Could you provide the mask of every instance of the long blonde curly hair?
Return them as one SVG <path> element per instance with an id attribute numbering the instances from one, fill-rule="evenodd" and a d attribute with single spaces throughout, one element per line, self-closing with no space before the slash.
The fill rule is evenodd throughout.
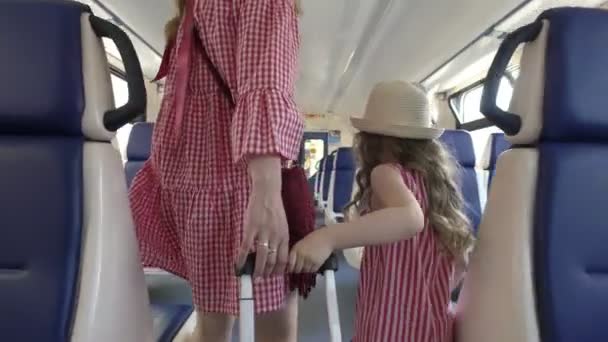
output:
<path id="1" fill-rule="evenodd" d="M 173 18 L 169 20 L 165 26 L 165 37 L 167 41 L 174 39 L 177 35 L 180 23 L 185 11 L 186 0 L 174 0 L 177 8 L 177 14 Z M 300 0 L 295 0 L 294 6 L 297 14 L 300 15 L 302 12 Z"/>
<path id="2" fill-rule="evenodd" d="M 431 227 L 436 231 L 443 246 L 455 257 L 463 256 L 468 252 L 475 242 L 470 222 L 464 213 L 464 201 L 456 183 L 458 168 L 452 156 L 438 140 L 417 140 L 396 138 L 361 132 L 355 136 L 355 146 L 360 170 L 356 173 L 357 190 L 352 201 L 345 208 L 346 214 L 350 210 L 354 209 L 359 212 L 363 209 L 369 208 L 371 195 L 371 172 L 378 165 L 391 161 L 396 161 L 406 168 L 420 172 L 424 179 L 427 192 L 429 205 L 427 214 Z M 387 155 L 390 160 L 383 160 Z"/>

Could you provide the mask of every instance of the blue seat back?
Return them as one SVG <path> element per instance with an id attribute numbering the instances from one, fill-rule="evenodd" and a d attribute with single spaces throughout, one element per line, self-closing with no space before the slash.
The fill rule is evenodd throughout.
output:
<path id="1" fill-rule="evenodd" d="M 355 163 L 352 148 L 346 147 L 342 147 L 337 150 L 334 173 L 335 173 L 332 210 L 336 213 L 341 213 L 346 205 L 350 202 L 352 196 L 352 192 L 355 173 Z"/>
<path id="2" fill-rule="evenodd" d="M 127 117 L 145 111 L 145 87 L 140 73 L 140 82 L 134 82 L 133 68 L 127 68 L 130 92 L 128 105 L 114 110 L 109 67 L 100 35 L 107 35 L 117 40 L 127 36 L 115 26 L 90 14 L 90 8 L 78 2 L 63 0 L 5 0 L 0 2 L 0 76 L 0 204 L 0 341 L 90 342 L 127 340 L 148 341 L 152 333 L 143 272 L 139 260 L 120 156 L 110 143 L 115 134 L 110 125 L 124 123 Z M 140 68 L 134 52 L 127 37 L 118 43 L 125 65 Z"/>
<path id="3" fill-rule="evenodd" d="M 557 8 L 545 12 L 534 22 L 519 29 L 505 38 L 490 69 L 482 98 L 482 112 L 506 133 L 512 147 L 502 154 L 498 161 L 474 256 L 471 261 L 461 296 L 465 298 L 460 309 L 459 340 L 465 342 L 505 341 L 539 342 L 565 342 L 608 341 L 608 251 L 606 247 L 608 232 L 605 198 L 608 191 L 608 99 L 606 95 L 608 48 L 608 11 L 588 8 Z M 525 43 L 520 64 L 520 74 L 516 82 L 509 112 L 498 109 L 495 103 L 499 80 L 519 43 Z"/>
<path id="4" fill-rule="evenodd" d="M 127 179 L 127 185 L 130 186 L 133 179 L 137 173 L 150 156 L 153 130 L 154 128 L 154 123 L 145 123 L 137 123 L 132 127 L 127 146 L 127 161 L 125 164 L 125 171 Z"/>
<path id="5" fill-rule="evenodd" d="M 454 158 L 458 163 L 460 167 L 460 179 L 458 180 L 465 204 L 465 211 L 467 216 L 471 222 L 473 228 L 476 232 L 480 222 L 481 216 L 481 207 L 477 172 L 475 167 L 476 161 L 474 150 L 471 137 L 467 131 L 461 130 L 446 130 L 440 139 L 441 141 L 452 154 Z"/>
<path id="6" fill-rule="evenodd" d="M 510 143 L 506 139 L 504 133 L 492 133 L 489 138 L 489 144 L 486 151 L 487 155 L 487 162 L 484 169 L 488 172 L 488 188 L 489 188 L 496 171 L 496 164 L 499 156 L 510 147 Z"/>
<path id="7" fill-rule="evenodd" d="M 3 78 L 0 87 L 0 210 L 0 341 L 67 341 L 75 304 L 75 296 L 79 271 L 83 220 L 83 146 L 84 138 L 81 127 L 85 103 L 82 76 L 82 52 L 80 30 L 80 18 L 85 8 L 75 3 L 58 7 L 51 3 L 38 7 L 39 15 L 31 15 L 33 9 L 15 0 L 0 4 L 0 52 L 0 74 Z"/>
<path id="8" fill-rule="evenodd" d="M 322 182 L 325 165 L 326 157 L 323 157 L 319 162 L 319 166 L 318 170 L 316 174 L 315 185 L 315 190 L 314 192 L 317 197 L 320 194 L 322 186 Z"/>
<path id="9" fill-rule="evenodd" d="M 542 101 L 541 120 L 542 124 L 538 140 L 526 142 L 536 144 L 539 156 L 534 221 L 534 247 L 536 290 L 541 337 L 543 341 L 561 342 L 580 341 L 608 341 L 608 326 L 605 322 L 608 315 L 608 223 L 605 198 L 608 193 L 608 99 L 606 91 L 608 83 L 608 69 L 605 64 L 608 59 L 608 11 L 595 9 L 570 8 L 550 11 L 545 14 L 550 23 L 544 27 L 549 31 L 537 39 L 545 40 L 546 48 L 541 60 L 544 60 L 544 84 L 536 94 Z"/>
<path id="10" fill-rule="evenodd" d="M 335 150 L 334 152 L 326 157 L 325 164 L 325 165 L 322 182 L 323 180 L 322 189 L 322 200 L 327 202 L 330 189 L 330 185 L 331 175 L 334 168 Z"/>

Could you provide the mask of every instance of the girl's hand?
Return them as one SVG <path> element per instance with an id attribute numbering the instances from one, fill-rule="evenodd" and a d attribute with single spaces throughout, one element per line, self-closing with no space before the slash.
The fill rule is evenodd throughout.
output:
<path id="1" fill-rule="evenodd" d="M 326 228 L 316 230 L 297 243 L 291 250 L 289 258 L 289 273 L 312 273 L 317 272 L 334 250 L 332 241 L 327 234 L 328 229 Z"/>

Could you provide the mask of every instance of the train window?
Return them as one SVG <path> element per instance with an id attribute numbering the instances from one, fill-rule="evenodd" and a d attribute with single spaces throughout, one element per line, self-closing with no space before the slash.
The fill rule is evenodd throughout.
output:
<path id="1" fill-rule="evenodd" d="M 480 110 L 481 97 L 483 92 L 483 82 L 478 82 L 472 86 L 452 96 L 450 100 L 450 105 L 461 126 L 470 123 L 477 121 L 478 122 L 484 119 L 484 117 Z M 470 131 L 472 138 L 475 152 L 478 157 L 483 154 L 490 135 L 493 133 L 502 132 L 497 126 L 485 126 L 475 128 Z M 507 110 L 513 92 L 513 86 L 511 82 L 507 77 L 503 77 L 500 84 L 497 96 L 497 105 L 502 109 Z M 511 77 L 516 78 L 518 73 L 512 73 Z"/>
<path id="2" fill-rule="evenodd" d="M 480 104 L 483 91 L 483 83 L 477 83 L 477 84 L 451 97 L 450 104 L 458 120 L 461 125 L 467 123 L 485 118 L 480 111 Z M 497 104 L 500 108 L 505 109 L 508 107 L 513 91 L 513 87 L 508 78 L 503 77 L 500 84 L 497 96 Z"/>
<path id="3" fill-rule="evenodd" d="M 518 78 L 520 70 L 521 69 L 517 68 L 515 69 L 511 72 L 511 76 L 514 80 Z"/>
<path id="4" fill-rule="evenodd" d="M 114 97 L 115 107 L 119 107 L 127 103 L 128 99 L 128 86 L 126 81 L 122 78 L 114 74 L 111 74 L 111 81 Z"/>
<path id="5" fill-rule="evenodd" d="M 114 97 L 115 106 L 120 107 L 128 102 L 128 86 L 126 81 L 122 78 L 114 74 L 111 74 L 111 80 Z M 126 159 L 126 149 L 128 141 L 132 126 L 133 125 L 129 123 L 119 129 L 116 133 L 116 141 L 117 141 L 119 150 L 124 162 Z"/>
<path id="6" fill-rule="evenodd" d="M 304 161 L 304 168 L 306 171 L 308 178 L 315 174 L 318 170 L 319 165 L 319 161 L 323 158 L 325 141 L 321 139 L 306 139 L 304 146 L 304 154 L 305 152 Z"/>

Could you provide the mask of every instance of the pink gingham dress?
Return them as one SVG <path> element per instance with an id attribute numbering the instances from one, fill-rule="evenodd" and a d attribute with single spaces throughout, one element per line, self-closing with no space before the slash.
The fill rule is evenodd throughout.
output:
<path id="1" fill-rule="evenodd" d="M 422 232 L 410 239 L 385 245 L 366 247 L 363 252 L 356 310 L 354 342 L 452 342 L 453 317 L 449 311 L 451 278 L 454 266 L 453 258 L 441 252 L 438 235 L 428 223 L 428 202 L 424 178 L 419 172 L 404 168 L 395 163 L 394 167 L 399 170 L 406 185 L 414 195 L 421 207 L 425 217 L 425 225 Z"/>
<path id="2" fill-rule="evenodd" d="M 153 137 L 151 157 L 134 179 L 130 192 L 131 204 L 144 265 L 161 268 L 187 279 L 192 286 L 195 305 L 200 311 L 238 315 L 238 280 L 234 274 L 234 262 L 242 239 L 243 218 L 250 192 L 250 185 L 246 164 L 246 155 L 273 154 L 289 159 L 296 159 L 302 135 L 303 122 L 294 102 L 294 92 L 299 44 L 297 17 L 292 0 L 198 0 L 194 9 L 194 23 L 199 38 L 207 48 L 209 56 L 231 88 L 236 105 L 233 109 L 201 57 L 201 47 L 196 43 L 192 48 L 189 80 L 180 129 L 176 130 L 175 92 L 176 86 L 175 53 L 172 58 L 166 82 L 165 94 Z M 255 285 L 256 313 L 278 310 L 284 304 L 288 289 L 285 276 L 264 279 Z M 177 44 L 178 50 L 184 36 L 182 27 L 178 33 Z"/>

